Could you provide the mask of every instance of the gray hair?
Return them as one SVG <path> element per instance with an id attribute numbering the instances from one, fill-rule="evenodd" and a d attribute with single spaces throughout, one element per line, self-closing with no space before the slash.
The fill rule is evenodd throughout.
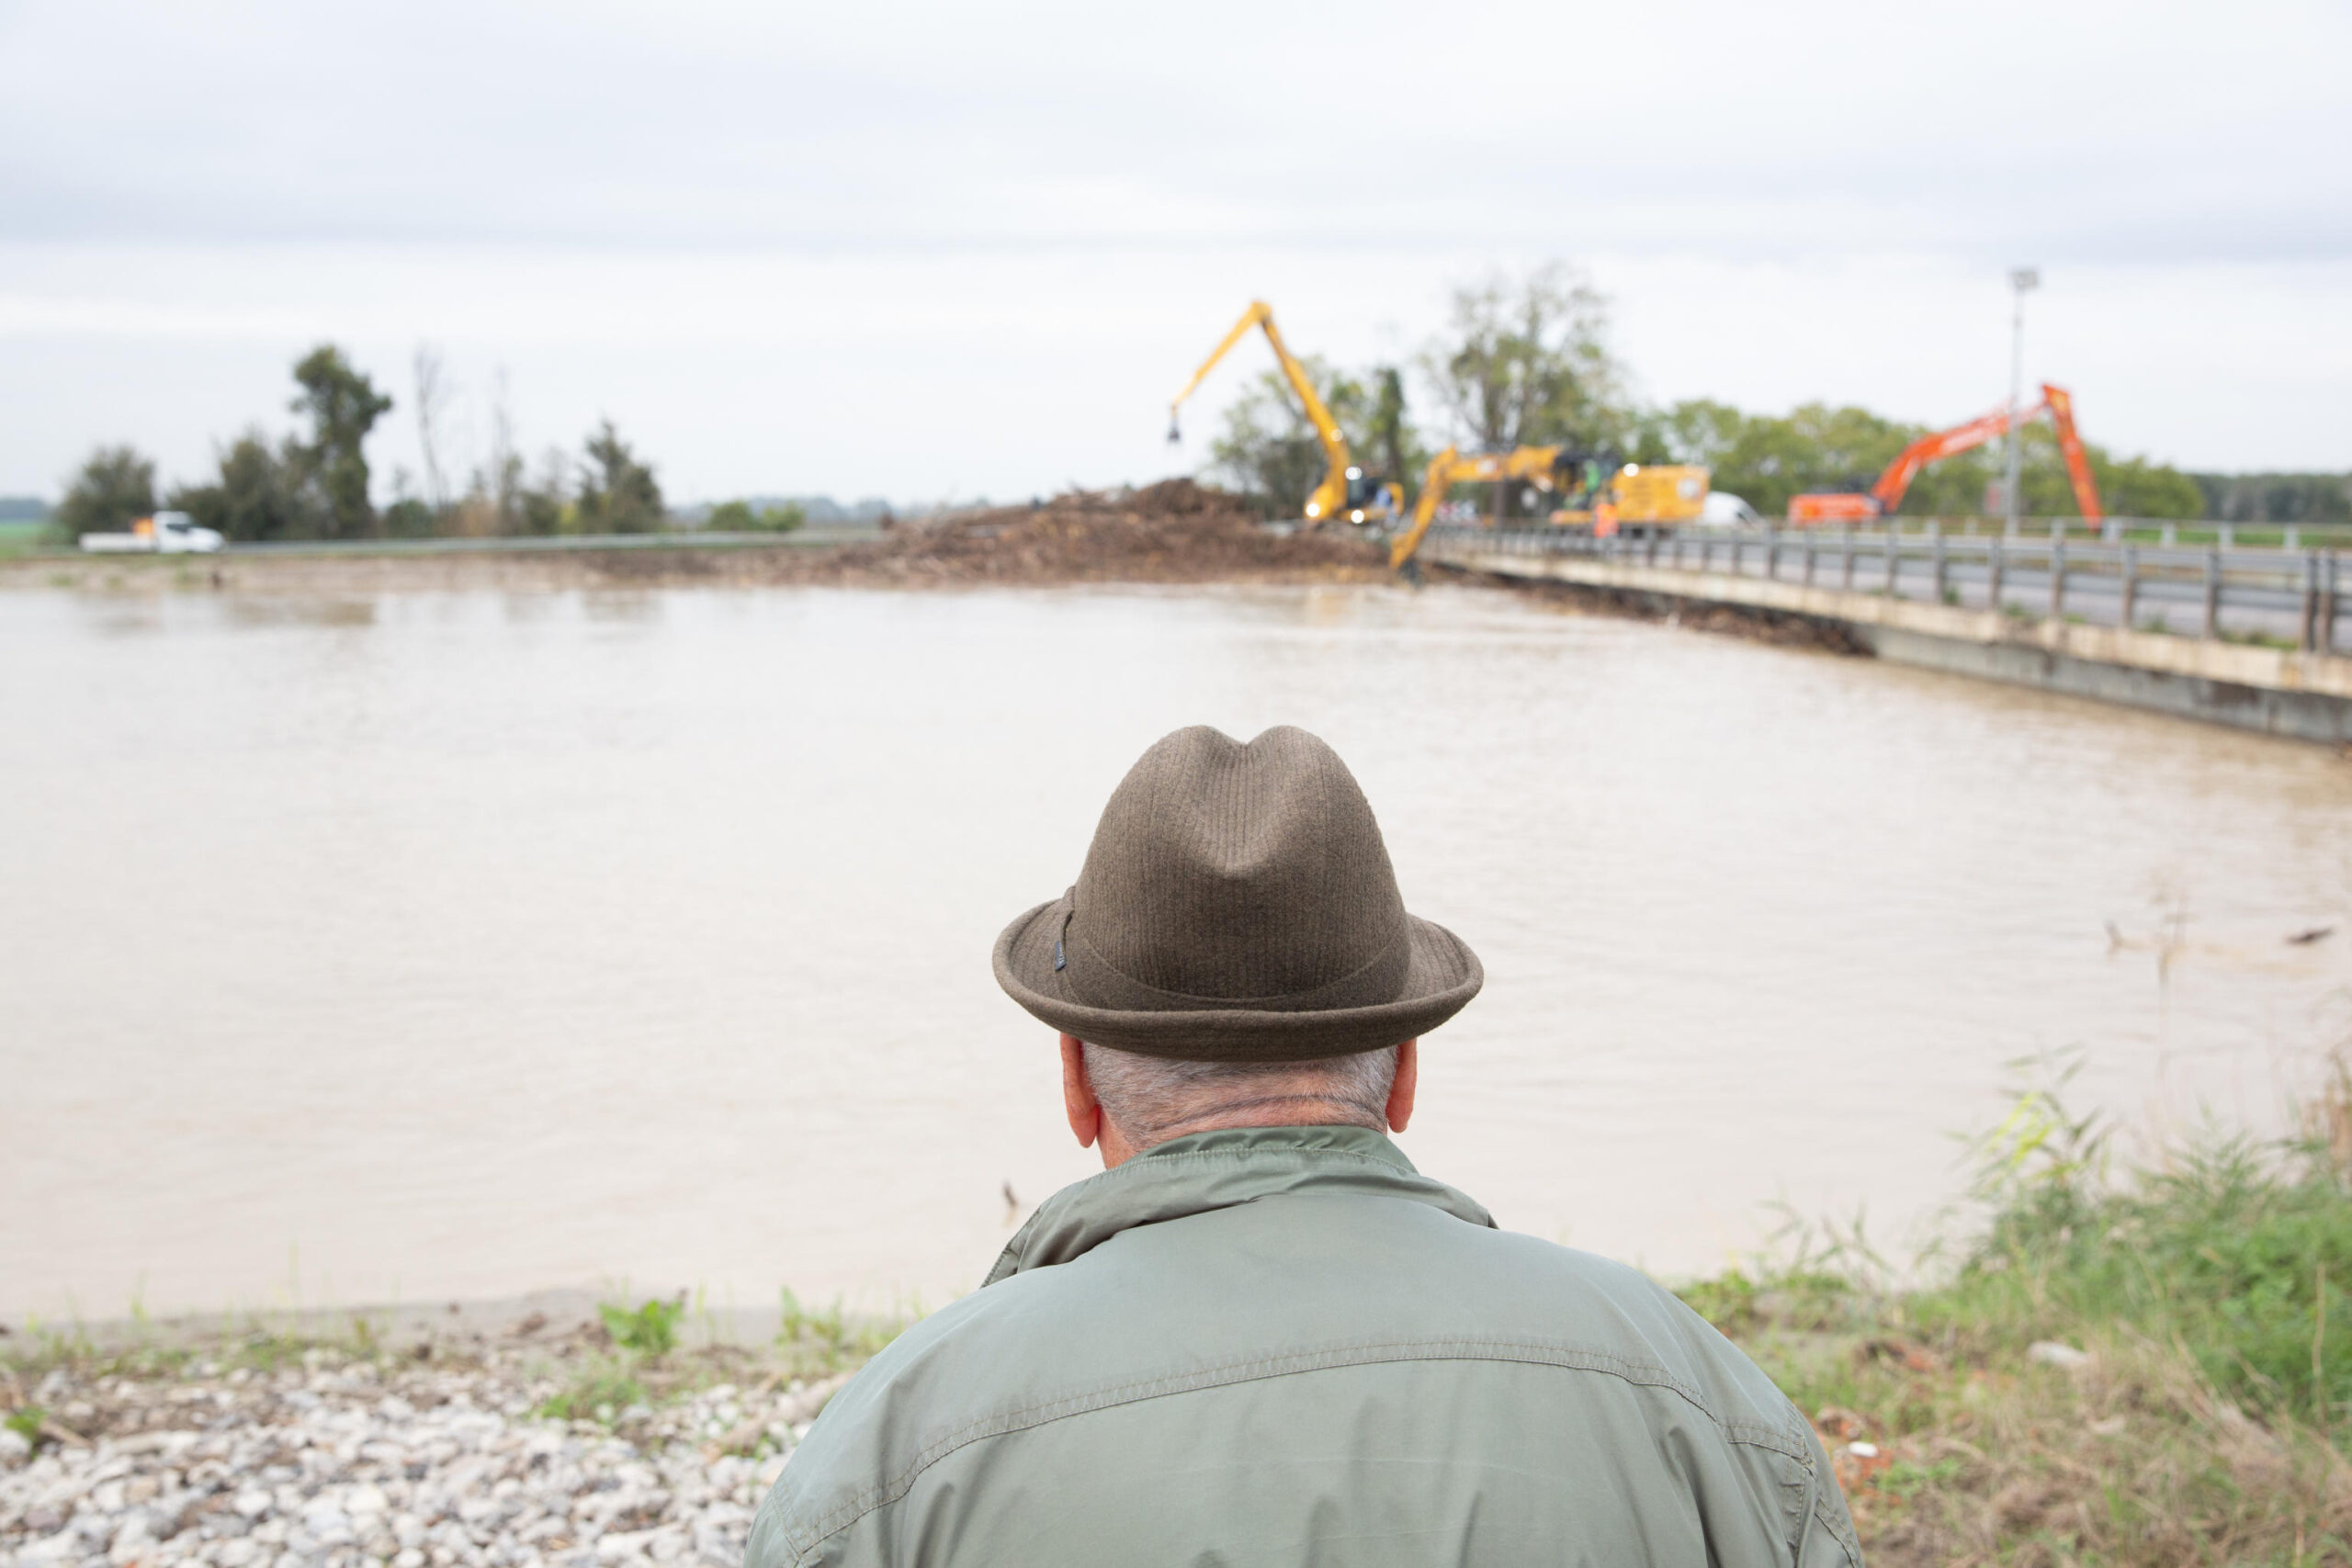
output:
<path id="1" fill-rule="evenodd" d="M 1353 1124 L 1384 1131 L 1387 1100 L 1398 1064 L 1396 1046 L 1317 1060 L 1279 1062 L 1194 1062 L 1142 1055 L 1088 1043 L 1083 1048 L 1088 1079 L 1103 1112 L 1138 1149 L 1178 1135 L 1200 1123 L 1245 1112 L 1266 1120 L 1247 1124 Z"/>

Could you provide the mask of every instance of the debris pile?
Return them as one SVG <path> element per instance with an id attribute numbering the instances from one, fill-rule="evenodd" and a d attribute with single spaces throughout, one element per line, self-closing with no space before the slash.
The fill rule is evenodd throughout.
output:
<path id="1" fill-rule="evenodd" d="M 1328 529 L 1282 533 L 1271 530 L 1237 497 L 1177 478 L 1128 492 L 1072 491 L 1032 505 L 978 510 L 906 528 L 889 538 L 796 561 L 796 580 L 892 587 L 960 583 L 1174 582 L 1313 580 L 1369 581 L 1386 576 L 1385 551 L 1368 538 Z"/>

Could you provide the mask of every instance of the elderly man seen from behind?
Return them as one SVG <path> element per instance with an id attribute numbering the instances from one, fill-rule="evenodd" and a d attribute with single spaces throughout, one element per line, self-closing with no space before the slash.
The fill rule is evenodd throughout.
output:
<path id="1" fill-rule="evenodd" d="M 879 1356 L 827 1407 L 757 1516 L 747 1568 L 818 1564 L 1501 1564 L 1859 1565 L 1849 1514 L 1809 1425 L 1753 1364 L 1668 1292 L 1623 1266 L 1498 1229 L 1480 1204 L 1418 1172 L 1385 1133 L 1404 1131 L 1413 1111 L 1420 1039 L 1476 995 L 1483 971 L 1458 937 L 1406 911 L 1372 810 L 1338 755 L 1304 730 L 1276 728 L 1246 745 L 1197 727 L 1155 744 L 1113 794 L 1075 888 L 1018 918 L 997 942 L 996 976 L 1012 998 L 1059 1033 L 1065 1108 L 1080 1143 L 1099 1148 L 1106 1170 L 1048 1199 L 1006 1248 L 983 1289 L 917 1325 Z"/>

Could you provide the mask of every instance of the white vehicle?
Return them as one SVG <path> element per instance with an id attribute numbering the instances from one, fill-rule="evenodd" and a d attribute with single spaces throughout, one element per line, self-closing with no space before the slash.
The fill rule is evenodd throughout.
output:
<path id="1" fill-rule="evenodd" d="M 1712 526 L 1760 526 L 1764 520 L 1743 498 L 1729 492 L 1711 491 L 1704 497 L 1701 520 L 1702 525 Z"/>
<path id="2" fill-rule="evenodd" d="M 95 553 L 211 553 L 222 549 L 226 541 L 219 531 L 196 525 L 187 513 L 164 510 L 149 518 L 138 519 L 128 533 L 95 533 L 79 536 L 80 549 Z"/>

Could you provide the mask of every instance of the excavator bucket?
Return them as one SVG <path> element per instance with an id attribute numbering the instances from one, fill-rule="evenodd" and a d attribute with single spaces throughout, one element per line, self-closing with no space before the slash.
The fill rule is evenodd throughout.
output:
<path id="1" fill-rule="evenodd" d="M 1171 446 L 1181 444 L 1182 438 L 1181 430 L 1176 417 L 1172 412 L 1166 441 Z"/>

